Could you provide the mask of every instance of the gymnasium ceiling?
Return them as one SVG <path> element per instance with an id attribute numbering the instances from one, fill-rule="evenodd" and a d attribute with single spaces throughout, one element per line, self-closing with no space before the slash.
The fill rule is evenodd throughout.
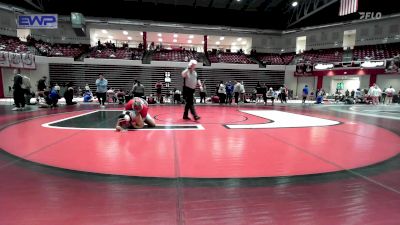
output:
<path id="1" fill-rule="evenodd" d="M 167 22 L 180 23 L 201 24 L 249 28 L 270 29 L 277 29 L 279 30 L 332 23 L 359 19 L 360 15 L 356 13 L 341 17 L 338 16 L 340 0 L 230 0 L 116 0 L 110 1 L 76 0 L 1 0 L 1 2 L 18 6 L 35 11 L 49 13 L 55 13 L 63 15 L 68 15 L 72 12 L 80 12 L 85 16 L 118 18 L 159 21 Z M 359 0 L 359 11 L 376 12 L 380 11 L 384 15 L 400 13 L 399 0 Z M 309 15 L 311 11 L 302 21 L 289 25 L 297 20 L 290 20 L 296 11 L 302 11 L 299 6 L 308 2 L 311 3 L 311 9 L 313 5 L 320 9 Z M 292 6 L 293 1 L 299 1 L 297 8 Z"/>

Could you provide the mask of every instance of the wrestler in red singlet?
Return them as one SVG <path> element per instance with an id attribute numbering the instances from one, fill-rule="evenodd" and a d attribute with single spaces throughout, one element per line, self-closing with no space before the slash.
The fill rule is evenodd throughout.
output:
<path id="1" fill-rule="evenodd" d="M 132 110 L 140 114 L 144 120 L 146 118 L 148 110 L 148 104 L 144 99 L 137 97 L 135 97 L 129 101 L 125 106 L 125 110 L 129 111 L 133 111 Z"/>
<path id="2" fill-rule="evenodd" d="M 153 118 L 148 113 L 149 106 L 147 102 L 143 99 L 138 97 L 136 97 L 132 99 L 125 105 L 125 112 L 119 116 L 116 127 L 116 130 L 119 131 L 131 128 L 143 128 L 145 123 L 149 127 L 154 127 L 156 126 Z"/>

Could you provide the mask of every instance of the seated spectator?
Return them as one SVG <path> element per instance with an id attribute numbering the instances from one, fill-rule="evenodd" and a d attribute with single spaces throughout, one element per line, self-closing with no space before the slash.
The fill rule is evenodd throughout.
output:
<path id="1" fill-rule="evenodd" d="M 66 104 L 68 105 L 72 105 L 77 104 L 77 102 L 73 102 L 73 100 L 72 102 L 74 93 L 73 87 L 69 86 L 65 92 L 64 95 L 65 101 L 66 99 Z"/>
<path id="2" fill-rule="evenodd" d="M 116 102 L 116 95 L 113 89 L 112 88 L 108 88 L 107 93 L 106 91 L 107 97 L 107 102 L 112 103 Z"/>
<path id="3" fill-rule="evenodd" d="M 116 96 L 118 100 L 118 104 L 124 104 L 125 102 L 125 94 L 126 96 L 125 92 L 123 92 L 120 88 L 116 94 Z"/>
<path id="4" fill-rule="evenodd" d="M 175 102 L 178 103 L 182 103 L 181 98 L 181 92 L 177 89 L 175 87 L 173 92 L 174 94 L 174 99 L 173 103 L 175 104 Z"/>
<path id="5" fill-rule="evenodd" d="M 86 90 L 83 96 L 83 101 L 86 102 L 92 102 L 93 100 L 93 95 L 91 91 L 90 90 Z"/>
<path id="6" fill-rule="evenodd" d="M 58 101 L 60 98 L 59 91 L 57 91 L 55 87 L 52 87 L 49 93 L 45 99 L 46 99 L 46 103 L 52 108 L 58 107 Z"/>

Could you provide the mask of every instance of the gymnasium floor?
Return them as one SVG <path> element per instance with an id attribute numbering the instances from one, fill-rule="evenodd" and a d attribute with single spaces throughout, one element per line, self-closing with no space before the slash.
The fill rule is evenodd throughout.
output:
<path id="1" fill-rule="evenodd" d="M 32 108 L 24 112 L 12 112 L 10 106 L 0 105 L 0 225 L 94 224 L 286 224 L 400 224 L 400 109 L 399 105 L 387 106 L 362 106 L 295 104 L 268 106 L 242 105 L 238 106 L 197 105 L 197 110 L 202 118 L 199 122 L 181 120 L 183 106 L 151 106 L 149 113 L 155 118 L 158 126 L 154 129 L 136 130 L 118 133 L 113 130 L 117 116 L 121 109 L 116 106 L 101 110 L 95 105 L 82 105 L 68 107 L 62 106 L 56 110 Z"/>

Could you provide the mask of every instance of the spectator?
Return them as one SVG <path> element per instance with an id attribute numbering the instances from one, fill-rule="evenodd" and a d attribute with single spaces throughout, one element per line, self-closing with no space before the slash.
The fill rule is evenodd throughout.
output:
<path id="1" fill-rule="evenodd" d="M 274 104 L 274 100 L 275 100 L 273 88 L 271 87 L 272 88 L 268 88 L 270 89 L 266 92 L 265 105 L 267 105 L 267 100 L 270 99 L 271 99 L 272 103 L 273 106 Z"/>
<path id="2" fill-rule="evenodd" d="M 228 83 L 227 81 L 226 88 L 226 94 L 227 98 L 226 103 L 231 104 L 232 102 L 232 98 L 234 86 L 232 84 L 230 80 Z"/>
<path id="3" fill-rule="evenodd" d="M 378 105 L 379 103 L 379 97 L 380 97 L 382 92 L 380 88 L 375 84 L 374 83 L 372 87 L 371 85 L 370 91 L 369 89 L 368 96 L 369 94 L 372 98 L 372 102 L 374 105 Z"/>
<path id="4" fill-rule="evenodd" d="M 12 109 L 14 111 L 24 110 L 25 108 L 24 90 L 23 90 L 22 86 L 23 82 L 23 78 L 20 73 L 20 69 L 15 69 L 14 72 L 14 81 L 13 88 L 14 90 L 13 95 L 15 106 L 17 106 Z"/>
<path id="5" fill-rule="evenodd" d="M 395 92 L 396 94 L 395 89 L 391 86 L 385 90 L 386 96 L 386 100 L 385 105 L 387 101 L 388 106 L 389 105 L 392 104 L 393 97 L 395 94 Z"/>
<path id="6" fill-rule="evenodd" d="M 245 96 L 245 90 L 244 83 L 243 80 L 240 84 L 240 96 L 241 100 L 245 103 L 247 103 Z"/>
<path id="7" fill-rule="evenodd" d="M 30 105 L 30 100 L 32 95 L 31 90 L 31 83 L 30 78 L 25 75 L 22 75 L 22 84 L 21 86 L 24 92 L 25 96 L 25 103 L 28 105 Z"/>
<path id="8" fill-rule="evenodd" d="M 47 104 L 51 106 L 51 108 L 55 108 L 58 107 L 58 101 L 60 98 L 59 91 L 54 87 L 56 86 L 52 87 L 51 88 L 46 100 Z"/>
<path id="9" fill-rule="evenodd" d="M 345 97 L 349 97 L 350 95 L 350 93 L 348 89 L 345 91 Z"/>
<path id="10" fill-rule="evenodd" d="M 135 80 L 134 81 L 132 86 L 132 90 L 131 91 L 133 96 L 135 94 L 134 89 L 136 85 L 137 87 L 137 82 L 139 81 Z"/>
<path id="11" fill-rule="evenodd" d="M 226 93 L 226 88 L 224 84 L 223 85 L 223 81 L 220 81 L 220 84 L 218 86 L 218 95 L 220 104 L 225 103 Z"/>
<path id="12" fill-rule="evenodd" d="M 206 103 L 206 86 L 205 81 L 204 79 L 202 83 L 201 81 L 200 90 L 200 103 Z"/>
<path id="13" fill-rule="evenodd" d="M 352 98 L 355 98 L 355 90 L 353 89 L 350 94 L 351 99 Z"/>
<path id="14" fill-rule="evenodd" d="M 106 100 L 106 96 L 108 81 L 104 78 L 103 74 L 99 74 L 99 78 L 96 81 L 96 85 L 97 89 L 96 91 L 97 97 L 99 101 L 100 106 L 103 108 L 105 107 L 104 105 Z"/>
<path id="15" fill-rule="evenodd" d="M 112 88 L 106 88 L 108 89 L 106 93 L 107 97 L 107 101 L 108 103 L 112 103 L 116 102 L 116 94 Z"/>
<path id="16" fill-rule="evenodd" d="M 77 102 L 73 102 L 74 90 L 71 83 L 70 82 L 67 86 L 67 90 L 65 91 L 64 96 L 66 103 L 66 105 L 72 105 L 77 104 Z"/>
<path id="17" fill-rule="evenodd" d="M 125 92 L 123 92 L 120 88 L 119 90 L 116 94 L 118 100 L 118 104 L 124 104 L 125 102 Z"/>
<path id="18" fill-rule="evenodd" d="M 37 90 L 40 91 L 45 91 L 47 87 L 46 82 L 47 78 L 48 77 L 44 76 L 38 81 Z"/>
<path id="19" fill-rule="evenodd" d="M 235 103 L 238 104 L 239 102 L 239 97 L 241 86 L 241 84 L 237 81 L 235 79 L 234 83 L 235 83 L 233 92 L 234 94 L 235 99 Z"/>
<path id="20" fill-rule="evenodd" d="M 174 88 L 173 92 L 174 94 L 173 101 L 174 105 L 176 101 L 176 103 L 181 103 L 181 93 L 178 89 Z"/>
<path id="21" fill-rule="evenodd" d="M 83 96 L 83 101 L 86 102 L 92 102 L 93 100 L 93 95 L 91 91 L 89 90 L 85 91 L 85 92 Z"/>
<path id="22" fill-rule="evenodd" d="M 90 91 L 91 90 L 89 84 L 86 84 L 85 87 L 85 91 Z"/>
<path id="23" fill-rule="evenodd" d="M 358 103 L 356 102 L 361 102 L 362 100 L 362 94 L 360 88 L 358 88 L 355 92 L 354 99 L 355 97 L 355 102 Z"/>
<path id="24" fill-rule="evenodd" d="M 306 84 L 302 91 L 302 96 L 303 98 L 302 103 L 304 104 L 306 102 L 309 92 L 308 84 L 307 86 Z"/>
<path id="25" fill-rule="evenodd" d="M 162 83 L 159 79 L 155 85 L 156 91 L 156 92 L 157 101 L 160 103 L 161 103 L 161 97 L 163 84 Z"/>
<path id="26" fill-rule="evenodd" d="M 280 100 L 282 104 L 284 102 L 287 103 L 287 89 L 285 85 L 284 86 L 280 88 Z"/>
<path id="27" fill-rule="evenodd" d="M 60 91 L 61 89 L 60 87 L 57 82 L 54 87 L 54 88 L 60 95 Z"/>
<path id="28" fill-rule="evenodd" d="M 137 82 L 136 85 L 134 85 L 133 89 L 134 97 L 139 97 L 144 98 L 145 92 L 145 87 L 139 82 L 141 81 L 135 81 Z"/>

